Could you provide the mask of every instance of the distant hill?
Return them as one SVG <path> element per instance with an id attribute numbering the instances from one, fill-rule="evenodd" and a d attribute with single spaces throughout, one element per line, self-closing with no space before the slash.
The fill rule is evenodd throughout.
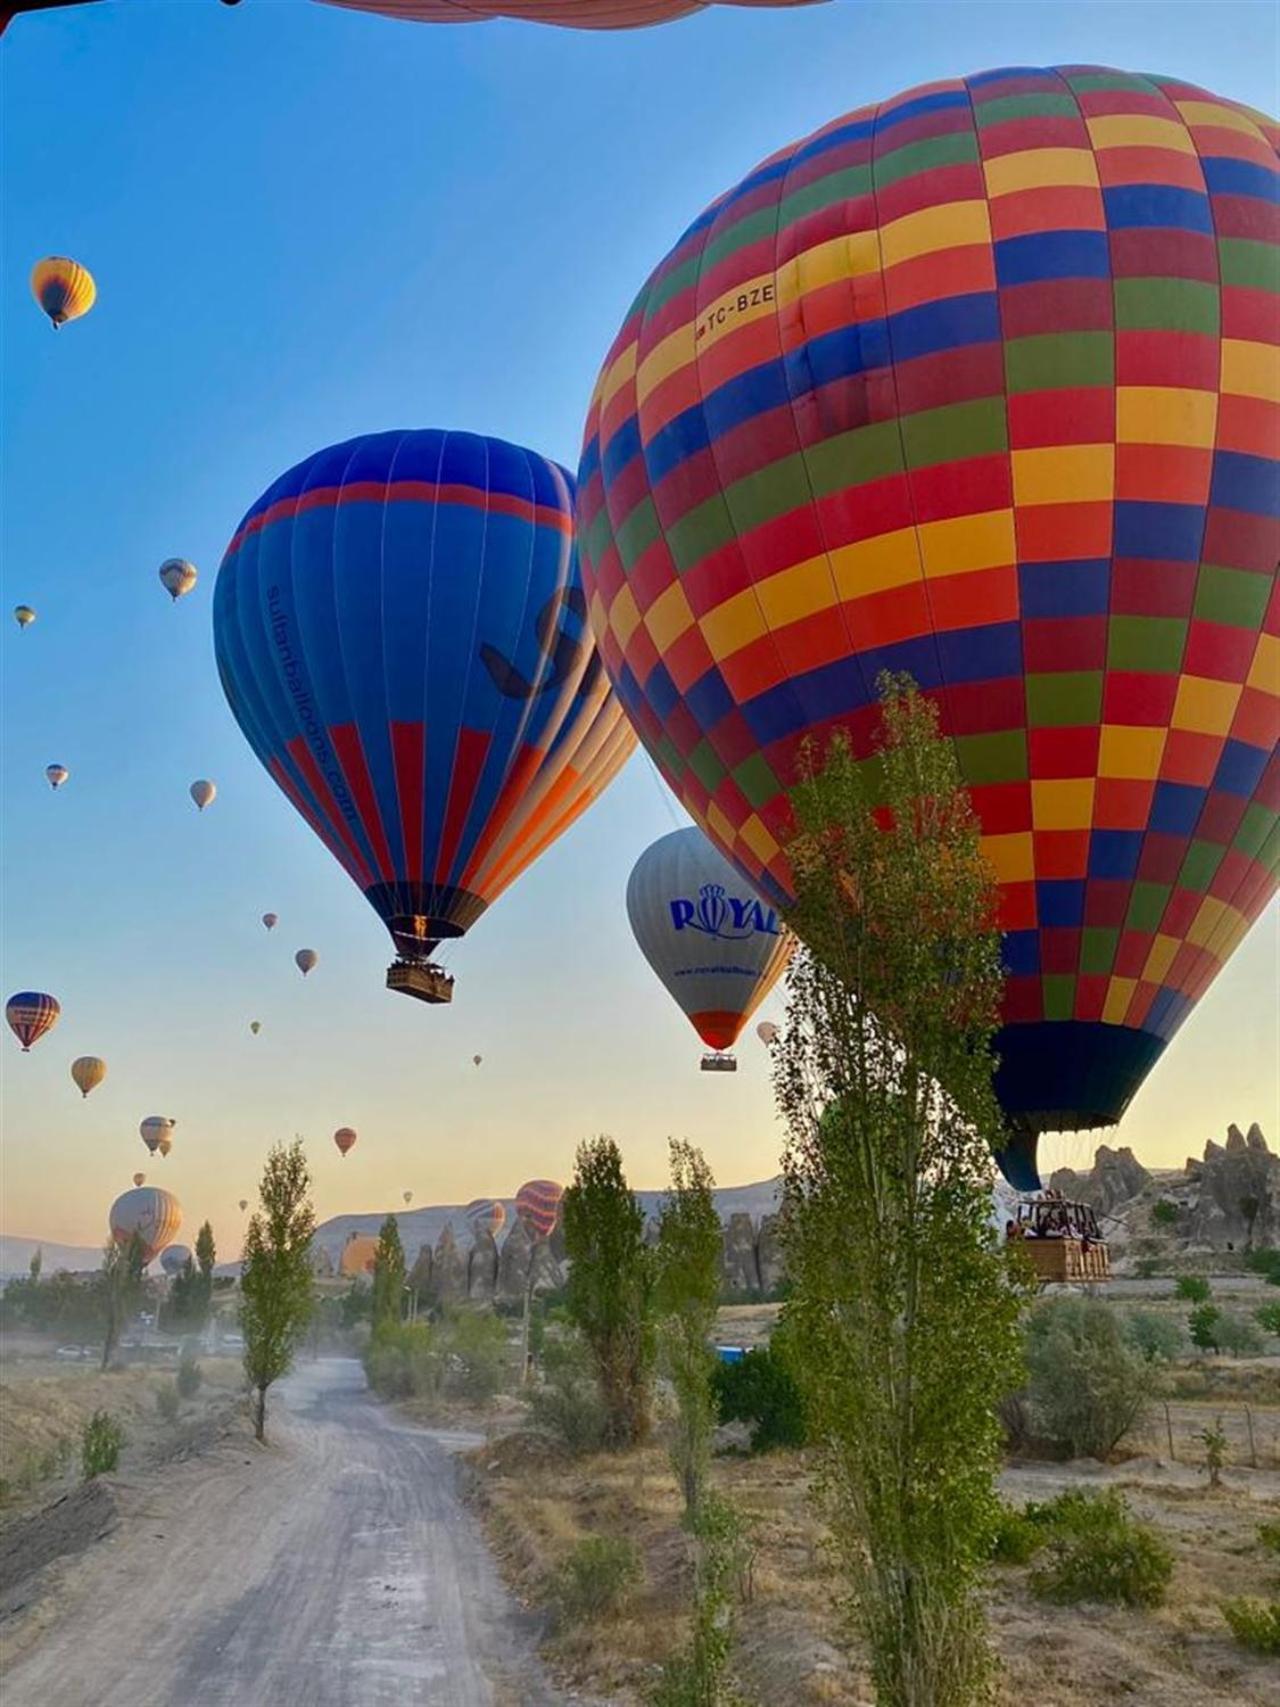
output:
<path id="1" fill-rule="evenodd" d="M 0 1235 L 0 1281 L 27 1275 L 32 1257 L 38 1248 L 42 1254 L 42 1272 L 48 1276 L 61 1268 L 72 1272 L 94 1270 L 102 1265 L 102 1248 L 62 1245 L 45 1240 L 16 1236 Z"/>
<path id="2" fill-rule="evenodd" d="M 374 1212 L 336 1216 L 317 1227 L 315 1240 L 336 1263 L 351 1233 L 376 1235 L 387 1213 L 396 1213 L 402 1244 L 411 1261 L 423 1243 L 435 1247 L 446 1225 L 451 1224 L 464 1249 L 469 1245 L 463 1205 L 392 1207 Z M 747 1213 L 756 1222 L 777 1209 L 781 1180 L 776 1179 L 720 1189 L 714 1195 L 722 1223 L 735 1213 Z M 663 1191 L 636 1191 L 636 1195 L 649 1217 L 655 1216 L 664 1195 Z M 506 1229 L 515 1223 L 514 1199 L 503 1200 L 507 1213 Z"/>

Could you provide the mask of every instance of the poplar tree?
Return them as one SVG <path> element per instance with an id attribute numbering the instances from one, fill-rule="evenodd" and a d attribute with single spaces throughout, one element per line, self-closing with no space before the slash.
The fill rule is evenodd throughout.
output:
<path id="1" fill-rule="evenodd" d="M 310 1247 L 315 1221 L 310 1195 L 311 1179 L 300 1139 L 287 1145 L 275 1144 L 268 1156 L 259 1190 L 260 1208 L 250 1219 L 242 1265 L 240 1324 L 245 1343 L 243 1361 L 249 1383 L 255 1394 L 254 1431 L 259 1442 L 265 1439 L 267 1389 L 289 1371 L 298 1344 L 310 1320 L 313 1303 L 313 1278 Z"/>

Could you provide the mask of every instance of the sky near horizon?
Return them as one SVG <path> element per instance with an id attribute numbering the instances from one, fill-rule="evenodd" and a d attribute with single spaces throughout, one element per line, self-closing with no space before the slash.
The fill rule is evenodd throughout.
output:
<path id="1" fill-rule="evenodd" d="M 0 555 L 4 627 L 0 632 L 0 959 L 5 987 L 57 993 L 63 1021 L 27 1056 L 4 1034 L 0 1222 L 5 1233 L 94 1245 L 135 1169 L 178 1192 L 187 1240 L 206 1216 L 230 1256 L 270 1141 L 305 1135 L 320 1216 L 390 1207 L 409 1188 L 420 1205 L 511 1193 L 528 1176 L 568 1177 L 578 1141 L 603 1130 L 619 1139 L 634 1185 L 663 1183 L 669 1134 L 701 1144 L 722 1185 L 772 1175 L 781 1145 L 763 1050 L 747 1032 L 736 1077 L 699 1074 L 700 1044 L 633 945 L 622 904 L 626 878 L 641 850 L 684 818 L 643 755 L 449 955 L 458 983 L 452 1007 L 428 1010 L 382 989 L 391 944 L 375 914 L 259 767 L 224 703 L 213 662 L 209 609 L 218 561 L 242 513 L 278 473 L 319 447 L 365 431 L 428 425 L 491 432 L 576 467 L 583 417 L 600 362 L 640 283 L 694 215 L 763 156 L 844 111 L 925 81 L 1001 64 L 1103 63 L 1182 76 L 1238 101 L 1275 111 L 1278 30 L 1271 4 L 833 4 L 790 12 L 719 10 L 653 31 L 599 36 L 507 23 L 431 29 L 295 0 L 136 0 L 18 18 L 0 44 Z M 1114 1137 L 1152 1166 L 1175 1166 L 1234 1121 L 1280 1140 L 1277 911 L 1271 908 L 1186 1023 Z M 31 263 L 51 251 L 83 259 L 100 286 L 91 316 L 53 336 L 27 293 Z M 200 567 L 197 591 L 171 606 L 155 571 L 172 554 Z M 146 1155 L 136 1127 L 151 1112 L 179 1120 L 167 1162 Z M 110 1076 L 85 1102 L 67 1074 L 77 1054 L 104 1055 Z M 1093 1138 L 1046 1140 L 1047 1161 L 1087 1161 Z M 198 815 L 186 791 L 197 776 L 217 781 L 218 801 Z M 39 622 L 21 635 L 7 613 L 19 601 L 37 607 Z M 329 1139 L 345 1123 L 361 1138 L 343 1161 Z M 322 958 L 304 983 L 291 958 L 304 945 Z M 72 776 L 55 796 L 42 773 L 56 759 Z"/>

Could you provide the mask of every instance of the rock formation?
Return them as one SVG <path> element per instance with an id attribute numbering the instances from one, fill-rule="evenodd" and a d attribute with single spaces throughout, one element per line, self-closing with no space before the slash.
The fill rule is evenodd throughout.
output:
<path id="1" fill-rule="evenodd" d="M 464 1301 L 467 1294 L 467 1270 L 465 1257 L 459 1249 L 451 1225 L 445 1225 L 433 1253 L 432 1272 L 432 1293 L 442 1305 Z"/>
<path id="2" fill-rule="evenodd" d="M 1152 1176 L 1127 1146 L 1116 1150 L 1102 1144 L 1096 1151 L 1092 1170 L 1083 1174 L 1068 1168 L 1056 1170 L 1050 1178 L 1050 1186 L 1069 1199 L 1090 1204 L 1102 1214 L 1111 1215 L 1120 1207 L 1139 1195 L 1151 1182 Z"/>
<path id="3" fill-rule="evenodd" d="M 506 1302 L 523 1301 L 527 1288 L 533 1249 L 531 1237 L 523 1221 L 517 1220 L 506 1237 L 500 1250 L 497 1283 L 497 1296 Z"/>
<path id="4" fill-rule="evenodd" d="M 760 1288 L 766 1297 L 776 1293 L 785 1276 L 785 1259 L 781 1241 L 780 1218 L 777 1214 L 764 1217 L 761 1223 L 756 1243 L 757 1266 Z"/>
<path id="5" fill-rule="evenodd" d="M 1191 1242 L 1220 1251 L 1230 1248 L 1240 1251 L 1274 1245 L 1280 1237 L 1280 1157 L 1272 1154 L 1257 1123 L 1252 1124 L 1245 1136 L 1235 1124 L 1229 1126 L 1225 1146 L 1208 1140 L 1198 1171 L 1199 1194 L 1191 1213 L 1188 1234 Z"/>
<path id="6" fill-rule="evenodd" d="M 432 1291 L 433 1263 L 432 1251 L 429 1245 L 423 1243 L 419 1248 L 417 1257 L 407 1277 L 409 1287 L 421 1304 L 429 1300 Z"/>
<path id="7" fill-rule="evenodd" d="M 473 1245 L 467 1256 L 467 1297 L 472 1303 L 491 1304 L 494 1300 L 498 1278 L 499 1258 L 497 1246 L 492 1233 L 487 1229 L 481 1228 L 476 1231 Z"/>
<path id="8" fill-rule="evenodd" d="M 760 1288 L 760 1276 L 757 1262 L 755 1229 L 750 1215 L 743 1212 L 735 1212 L 730 1218 L 723 1235 L 723 1271 L 726 1290 L 731 1294 L 746 1296 L 758 1295 Z"/>

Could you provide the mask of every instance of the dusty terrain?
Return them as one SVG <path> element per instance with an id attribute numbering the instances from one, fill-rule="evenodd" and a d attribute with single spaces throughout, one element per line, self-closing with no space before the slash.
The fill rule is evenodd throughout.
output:
<path id="1" fill-rule="evenodd" d="M 274 1394 L 267 1448 L 255 1446 L 242 1415 L 199 1455 L 104 1479 L 67 1502 L 85 1504 L 100 1540 L 49 1565 L 0 1607 L 0 1659 L 5 1707 L 388 1707 L 548 1707 L 562 1698 L 548 1689 L 533 1651 L 537 1624 L 519 1613 L 500 1582 L 477 1526 L 458 1498 L 452 1452 L 477 1440 L 418 1429 L 368 1398 L 359 1364 L 335 1357 L 305 1364 Z"/>

